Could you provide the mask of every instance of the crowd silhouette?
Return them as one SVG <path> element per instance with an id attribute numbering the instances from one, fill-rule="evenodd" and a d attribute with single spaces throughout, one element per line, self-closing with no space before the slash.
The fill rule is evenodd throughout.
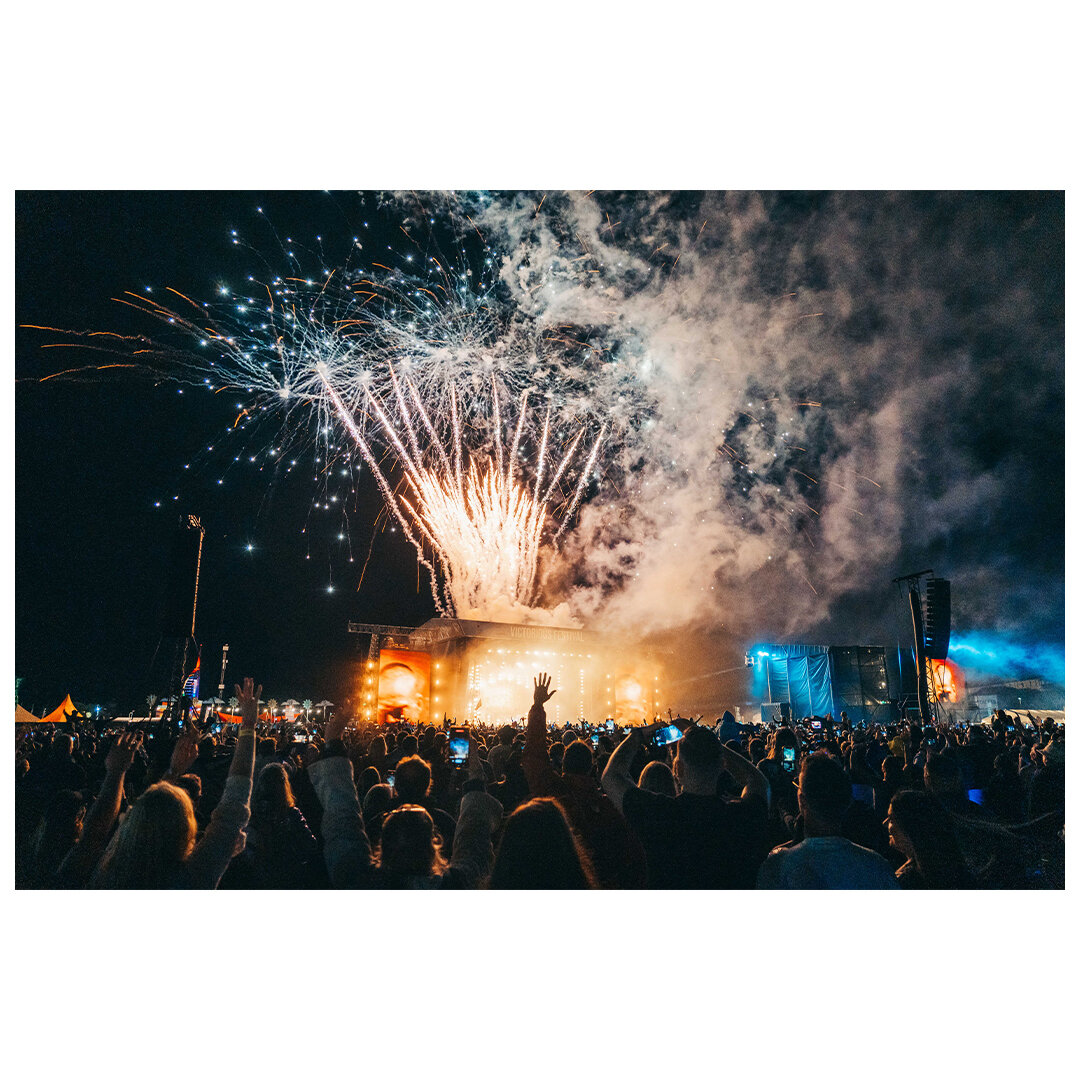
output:
<path id="1" fill-rule="evenodd" d="M 342 714 L 316 724 L 259 724 L 259 688 L 249 678 L 236 690 L 243 723 L 211 734 L 189 719 L 171 736 L 166 721 L 139 730 L 18 733 L 16 743 L 16 886 L 31 889 L 945 889 L 1064 888 L 1064 727 L 1046 718 L 997 711 L 989 724 L 851 724 L 845 714 L 786 723 L 738 724 L 728 712 L 712 726 L 684 719 L 622 729 L 611 723 L 550 727 L 545 710 L 552 682 L 543 672 L 533 680 L 533 706 L 520 723 L 458 730 L 349 722 Z M 456 758 L 450 742 L 456 735 L 466 749 Z"/>

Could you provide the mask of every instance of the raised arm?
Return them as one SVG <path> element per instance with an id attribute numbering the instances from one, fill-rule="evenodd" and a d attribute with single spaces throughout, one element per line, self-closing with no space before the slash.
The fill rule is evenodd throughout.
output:
<path id="1" fill-rule="evenodd" d="M 337 888 L 355 888 L 370 885 L 374 868 L 370 843 L 364 826 L 361 808 L 353 778 L 352 767 L 342 737 L 347 724 L 347 719 L 333 716 L 327 721 L 324 731 L 326 742 L 322 755 L 308 770 L 313 787 L 323 809 L 321 828 L 324 858 L 331 884 Z"/>
<path id="2" fill-rule="evenodd" d="M 235 687 L 242 715 L 242 724 L 222 797 L 212 814 L 207 829 L 185 864 L 189 878 L 197 887 L 215 888 L 234 856 L 243 850 L 242 832 L 249 820 L 255 747 L 255 733 L 261 684 L 255 691 L 252 678 L 245 678 L 243 689 Z"/>
<path id="3" fill-rule="evenodd" d="M 503 809 L 499 801 L 486 792 L 483 767 L 475 741 L 470 737 L 466 776 L 453 842 L 451 868 L 466 887 L 477 888 L 489 875 L 494 858 L 492 838 L 502 819 Z"/>
<path id="4" fill-rule="evenodd" d="M 722 758 L 724 767 L 737 783 L 743 785 L 740 797 L 746 799 L 755 796 L 762 798 L 768 807 L 770 796 L 770 785 L 764 774 L 748 760 L 722 746 Z"/>
<path id="5" fill-rule="evenodd" d="M 63 861 L 59 869 L 59 877 L 66 887 L 81 886 L 88 880 L 103 851 L 119 812 L 124 792 L 124 780 L 142 740 L 142 732 L 126 732 L 120 734 L 108 753 L 105 764 L 106 775 L 96 800 L 86 819 L 81 837 Z"/>
<path id="6" fill-rule="evenodd" d="M 644 742 L 645 734 L 654 730 L 657 725 L 651 725 L 647 728 L 633 727 L 615 749 L 609 758 L 601 778 L 601 786 L 618 810 L 622 813 L 624 796 L 628 790 L 636 785 L 630 774 L 630 767 L 639 748 Z"/>
<path id="7" fill-rule="evenodd" d="M 557 778 L 548 755 L 546 741 L 546 712 L 543 705 L 556 691 L 550 689 L 551 676 L 541 672 L 534 680 L 534 691 L 533 704 L 529 712 L 522 764 L 531 797 L 552 795 L 557 787 Z"/>
<path id="8" fill-rule="evenodd" d="M 182 733 L 173 749 L 168 769 L 162 778 L 169 782 L 173 782 L 188 771 L 198 758 L 200 733 L 192 726 L 190 722 L 186 722 Z"/>

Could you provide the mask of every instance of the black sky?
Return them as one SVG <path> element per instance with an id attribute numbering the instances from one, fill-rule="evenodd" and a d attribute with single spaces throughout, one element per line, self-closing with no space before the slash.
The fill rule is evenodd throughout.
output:
<path id="1" fill-rule="evenodd" d="M 33 378 L 76 365 L 109 362 L 109 357 L 69 348 L 40 349 L 62 337 L 20 328 L 17 332 L 16 459 L 16 673 L 24 678 L 23 701 L 52 708 L 68 690 L 80 702 L 116 701 L 127 710 L 140 703 L 155 646 L 171 533 L 179 513 L 197 513 L 206 527 L 196 629 L 205 662 L 204 689 L 217 682 L 222 642 L 230 643 L 229 679 L 249 673 L 265 682 L 265 696 L 342 700 L 348 694 L 356 643 L 345 632 L 349 618 L 415 624 L 436 613 L 423 581 L 418 595 L 413 550 L 398 537 L 373 527 L 379 504 L 364 486 L 351 532 L 352 565 L 338 540 L 339 515 L 311 516 L 313 486 L 305 469 L 283 481 L 235 468 L 218 487 L 219 470 L 197 456 L 213 435 L 231 425 L 237 410 L 229 403 L 122 373 L 76 382 Z M 156 335 L 158 326 L 111 299 L 154 283 L 202 298 L 252 265 L 250 253 L 234 252 L 227 239 L 239 226 L 272 248 L 272 233 L 254 210 L 263 201 L 281 211 L 273 224 L 306 235 L 342 236 L 363 224 L 342 209 L 364 210 L 358 199 L 340 200 L 324 193 L 81 192 L 20 194 L 17 207 L 16 257 L 17 323 Z M 355 591 L 372 539 L 373 548 L 362 592 Z M 370 214 L 368 236 L 378 232 L 378 217 Z"/>

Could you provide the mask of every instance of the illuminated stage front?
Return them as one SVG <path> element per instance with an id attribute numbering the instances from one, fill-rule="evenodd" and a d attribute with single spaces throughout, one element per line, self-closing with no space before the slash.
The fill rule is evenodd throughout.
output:
<path id="1" fill-rule="evenodd" d="M 372 646 L 364 673 L 363 718 L 387 722 L 397 719 L 442 724 L 444 715 L 457 723 L 501 724 L 524 719 L 531 705 L 534 675 L 546 671 L 556 692 L 546 706 L 549 723 L 563 725 L 585 719 L 593 724 L 611 716 L 620 724 L 643 723 L 659 712 L 661 669 L 655 657 L 584 629 L 436 618 L 415 629 L 350 625 L 352 631 L 372 633 Z"/>

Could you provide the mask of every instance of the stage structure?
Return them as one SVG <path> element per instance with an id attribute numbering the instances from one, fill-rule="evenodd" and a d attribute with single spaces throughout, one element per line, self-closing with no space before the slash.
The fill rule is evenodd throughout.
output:
<path id="1" fill-rule="evenodd" d="M 806 644 L 762 644 L 753 646 L 747 653 L 747 662 L 754 670 L 754 693 L 762 702 L 762 719 L 772 719 L 778 710 L 769 706 L 787 705 L 792 719 L 830 714 L 838 721 L 841 712 L 846 712 L 852 723 L 890 723 L 902 718 L 920 715 L 917 669 L 912 649 L 874 646 L 829 646 Z"/>
<path id="2" fill-rule="evenodd" d="M 349 632 L 370 637 L 361 690 L 361 717 L 383 723 L 401 720 L 441 725 L 445 722 L 500 724 L 524 719 L 531 705 L 534 675 L 542 670 L 550 674 L 556 693 L 547 705 L 548 722 L 560 726 L 583 719 L 595 724 L 610 716 L 621 724 L 644 724 L 660 711 L 662 669 L 658 656 L 630 649 L 600 634 L 577 628 L 524 625 L 436 617 L 416 628 L 349 622 Z"/>

